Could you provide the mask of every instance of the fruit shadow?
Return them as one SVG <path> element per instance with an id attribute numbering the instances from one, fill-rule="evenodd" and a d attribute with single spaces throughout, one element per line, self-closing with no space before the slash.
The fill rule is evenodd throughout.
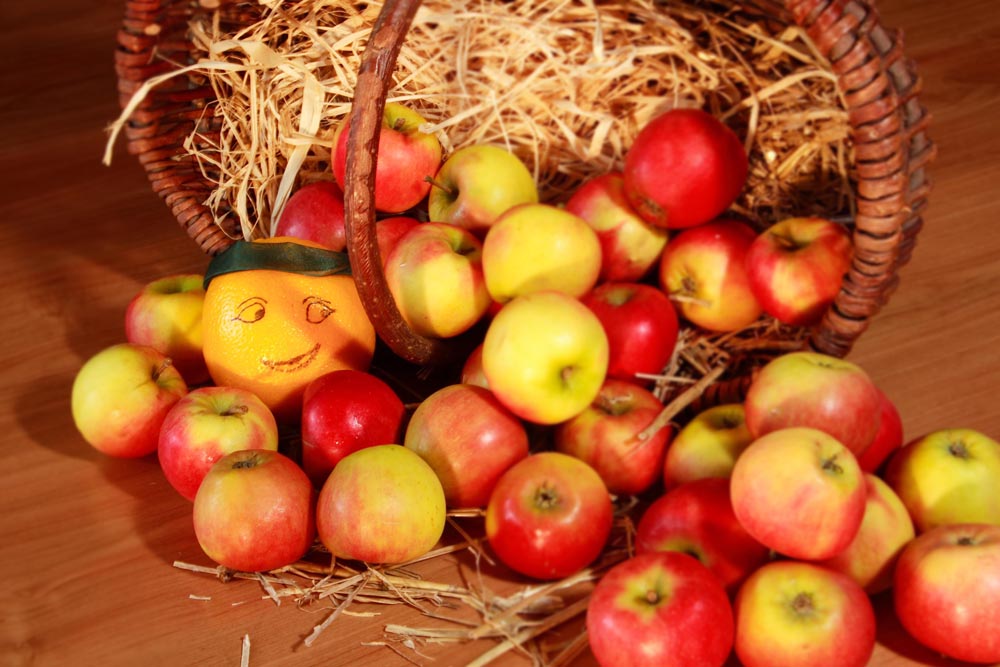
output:
<path id="1" fill-rule="evenodd" d="M 877 642 L 885 649 L 894 654 L 914 663 L 928 667 L 956 667 L 967 664 L 946 657 L 920 644 L 912 638 L 901 624 L 893 609 L 892 590 L 872 596 L 872 600 L 877 620 Z"/>

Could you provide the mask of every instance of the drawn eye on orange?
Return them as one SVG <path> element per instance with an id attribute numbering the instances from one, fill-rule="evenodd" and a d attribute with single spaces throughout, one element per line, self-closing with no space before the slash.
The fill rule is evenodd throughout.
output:
<path id="1" fill-rule="evenodd" d="M 306 320 L 311 323 L 316 324 L 321 323 L 336 311 L 328 300 L 314 296 L 308 296 L 302 301 L 306 306 Z"/>
<path id="2" fill-rule="evenodd" d="M 251 324 L 260 320 L 265 316 L 266 312 L 265 306 L 268 301 L 262 297 L 253 296 L 240 303 L 237 307 L 237 313 L 233 319 L 241 321 L 248 324 Z"/>

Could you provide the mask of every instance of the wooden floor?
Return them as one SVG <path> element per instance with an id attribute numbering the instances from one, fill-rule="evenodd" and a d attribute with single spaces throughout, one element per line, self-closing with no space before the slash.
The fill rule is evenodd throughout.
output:
<path id="1" fill-rule="evenodd" d="M 139 165 L 119 147 L 111 168 L 100 165 L 106 126 L 118 113 L 112 54 L 123 2 L 112 0 L 39 0 L 2 3 L 0 41 L 4 46 L 0 110 L 3 131 L 0 278 L 5 313 L 0 322 L 0 430 L 4 463 L 0 467 L 0 665 L 238 665 L 243 636 L 251 638 L 250 665 L 407 665 L 412 663 L 379 645 L 385 623 L 429 624 L 406 608 L 357 608 L 381 614 L 375 617 L 341 616 L 311 648 L 302 641 L 331 608 L 319 604 L 303 609 L 259 599 L 262 591 L 253 581 L 225 584 L 171 567 L 176 560 L 206 564 L 192 533 L 190 509 L 165 482 L 154 459 L 121 462 L 98 455 L 77 435 L 70 418 L 69 389 L 82 361 L 106 346 L 123 340 L 124 305 L 144 283 L 171 273 L 204 271 L 207 260 L 181 232 L 149 187 Z M 851 354 L 899 405 L 908 437 L 943 427 L 969 427 L 1000 438 L 1000 63 L 1000 15 L 993 0 L 887 0 L 879 5 L 885 24 L 905 29 L 907 53 L 918 61 L 925 88 L 923 99 L 935 117 L 932 135 L 939 147 L 930 212 L 912 263 L 904 269 L 901 287 Z M 905 638 L 881 600 L 880 642 L 871 666 L 949 665 Z M 458 648 L 423 647 L 433 661 L 400 647 L 403 654 L 421 664 L 460 665 L 493 645 L 483 642 Z M 457 561 L 439 559 L 420 569 L 429 580 L 458 582 Z M 513 653 L 495 664 L 527 665 L 529 661 Z"/>

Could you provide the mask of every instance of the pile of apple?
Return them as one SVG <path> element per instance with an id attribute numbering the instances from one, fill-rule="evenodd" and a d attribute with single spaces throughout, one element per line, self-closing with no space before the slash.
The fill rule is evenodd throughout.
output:
<path id="1" fill-rule="evenodd" d="M 745 667 L 865 666 L 874 648 L 876 621 L 869 595 L 892 590 L 897 616 L 918 642 L 970 663 L 1000 662 L 1000 443 L 970 430 L 941 430 L 904 444 L 899 413 L 864 370 L 846 361 L 804 351 L 779 356 L 757 371 L 744 402 L 711 407 L 679 424 L 650 428 L 664 407 L 650 386 L 671 360 L 681 324 L 711 331 L 739 331 L 766 314 L 790 325 L 814 324 L 838 291 L 852 254 L 848 233 L 834 222 L 812 217 L 779 221 L 762 232 L 726 213 L 744 185 L 748 161 L 738 136 L 704 111 L 674 110 L 650 121 L 630 148 L 622 170 L 584 182 L 562 206 L 540 202 L 532 175 L 512 153 L 488 145 L 461 148 L 444 159 L 438 138 L 421 131 L 422 118 L 402 105 L 388 104 L 379 146 L 375 192 L 377 237 L 387 281 L 404 319 L 422 335 L 449 339 L 484 323 L 485 334 L 456 377 L 409 409 L 387 383 L 363 369 L 333 371 L 308 385 L 296 424 L 277 423 L 267 405 L 245 388 L 212 385 L 199 349 L 200 276 L 172 276 L 147 286 L 126 309 L 126 341 L 88 359 L 73 384 L 73 417 L 85 440 L 111 456 L 144 456 L 156 452 L 167 481 L 193 504 L 195 536 L 208 557 L 231 569 L 261 572 L 304 558 L 318 539 L 334 557 L 392 565 L 420 557 L 439 543 L 449 509 L 481 508 L 487 546 L 513 571 L 532 579 L 560 580 L 592 564 L 609 544 L 617 497 L 637 496 L 635 553 L 605 574 L 594 587 L 586 619 L 592 651 L 601 665 L 723 665 L 733 651 Z M 332 161 L 334 178 L 305 185 L 291 197 L 275 224 L 274 235 L 306 239 L 336 250 L 344 249 L 343 183 L 347 132 L 340 129 Z M 279 453 L 279 431 L 288 428 L 302 440 L 300 458 Z"/>

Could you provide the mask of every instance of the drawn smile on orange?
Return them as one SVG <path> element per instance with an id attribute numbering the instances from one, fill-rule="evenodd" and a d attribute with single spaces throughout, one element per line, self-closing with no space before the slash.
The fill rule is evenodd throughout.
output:
<path id="1" fill-rule="evenodd" d="M 302 369 L 306 367 L 316 358 L 321 347 L 318 342 L 309 351 L 286 360 L 277 361 L 266 359 L 261 359 L 262 363 L 271 370 L 282 372 L 294 372 Z"/>

